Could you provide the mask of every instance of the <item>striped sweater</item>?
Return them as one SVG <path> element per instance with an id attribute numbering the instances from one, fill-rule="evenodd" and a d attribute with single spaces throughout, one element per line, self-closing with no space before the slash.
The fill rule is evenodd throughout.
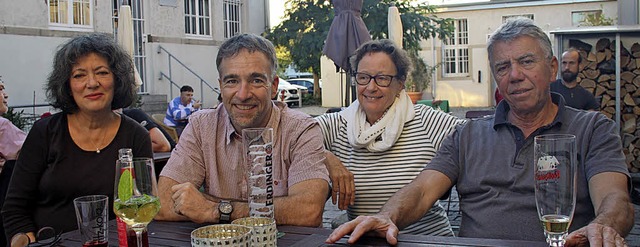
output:
<path id="1" fill-rule="evenodd" d="M 325 148 L 338 157 L 346 168 L 353 173 L 355 182 L 355 204 L 349 207 L 347 211 L 350 220 L 360 215 L 369 215 L 377 213 L 390 197 L 397 191 L 412 181 L 424 168 L 434 156 L 444 137 L 452 130 L 454 126 L 462 121 L 455 117 L 422 105 L 414 105 L 415 115 L 414 119 L 406 123 L 400 136 L 392 148 L 383 152 L 370 152 L 366 148 L 356 149 L 349 144 L 347 134 L 347 122 L 339 113 L 325 114 L 316 118 L 323 132 Z M 449 221 L 443 207 L 437 202 L 422 219 L 403 229 L 400 233 L 446 236 L 453 236 Z"/>

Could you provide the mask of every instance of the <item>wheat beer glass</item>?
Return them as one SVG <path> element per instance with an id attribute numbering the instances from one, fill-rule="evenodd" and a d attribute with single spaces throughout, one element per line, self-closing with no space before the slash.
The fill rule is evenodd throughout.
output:
<path id="1" fill-rule="evenodd" d="M 550 135 L 539 135 L 534 138 L 534 145 L 535 195 L 538 214 L 542 224 L 547 241 L 550 246 L 564 246 L 565 241 L 575 208 L 576 198 L 576 180 L 577 156 L 575 136 L 566 134 L 552 134 Z"/>
<path id="2" fill-rule="evenodd" d="M 252 217 L 266 217 L 273 218 L 274 214 L 273 167 L 273 128 L 248 128 L 242 130 L 243 143 L 245 155 L 245 162 L 247 162 L 248 176 L 249 214 Z"/>

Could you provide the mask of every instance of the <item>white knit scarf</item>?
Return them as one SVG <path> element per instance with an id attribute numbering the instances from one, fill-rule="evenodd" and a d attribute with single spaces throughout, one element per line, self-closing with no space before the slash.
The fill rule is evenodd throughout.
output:
<path id="1" fill-rule="evenodd" d="M 405 123 L 411 120 L 415 117 L 414 107 L 410 99 L 405 90 L 402 90 L 382 118 L 370 127 L 366 120 L 366 115 L 364 111 L 357 100 L 352 103 L 349 107 L 339 113 L 343 117 L 347 120 L 347 132 L 349 143 L 356 148 L 365 148 L 372 152 L 382 152 L 387 150 L 393 146 L 399 137 L 403 129 Z M 376 141 L 377 136 L 381 136 L 382 140 Z"/>

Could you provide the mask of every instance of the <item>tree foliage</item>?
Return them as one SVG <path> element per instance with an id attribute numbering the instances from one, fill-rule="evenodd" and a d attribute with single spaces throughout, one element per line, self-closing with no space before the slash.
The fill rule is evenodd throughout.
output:
<path id="1" fill-rule="evenodd" d="M 333 16 L 332 7 L 328 1 L 324 0 L 287 0 L 287 5 L 291 8 L 285 10 L 284 20 L 270 32 L 267 34 L 267 38 L 273 42 L 276 46 L 287 49 L 290 57 L 290 60 L 299 71 L 309 71 L 316 75 L 320 74 L 320 65 L 319 60 L 322 54 L 323 47 Z M 288 64 L 281 64 L 281 66 L 288 66 Z M 288 59 L 284 57 L 284 62 Z"/>
<path id="2" fill-rule="evenodd" d="M 9 120 L 14 125 L 18 128 L 22 130 L 24 130 L 27 125 L 27 119 L 23 116 L 24 114 L 24 110 L 16 111 L 13 107 L 9 107 L 7 112 L 3 115 L 1 116 Z"/>
<path id="3" fill-rule="evenodd" d="M 600 13 L 588 13 L 590 14 L 586 14 L 585 19 L 581 21 L 580 26 L 609 26 L 614 25 L 615 20 L 611 18 L 606 17 L 604 14 Z"/>
<path id="4" fill-rule="evenodd" d="M 434 6 L 425 4 L 414 6 L 410 0 L 365 0 L 363 5 L 362 16 L 365 23 L 373 39 L 388 38 L 388 28 L 387 21 L 389 8 L 393 3 L 397 7 L 400 13 L 403 27 L 403 45 L 404 49 L 410 52 L 416 52 L 420 50 L 420 40 L 436 37 L 441 38 L 447 37 L 454 32 L 454 27 L 451 19 L 447 18 L 440 18 L 435 15 L 436 9 Z"/>
<path id="5" fill-rule="evenodd" d="M 320 74 L 320 59 L 325 40 L 334 15 L 333 7 L 329 0 L 287 0 L 287 6 L 291 7 L 285 10 L 284 21 L 277 26 L 267 34 L 267 38 L 271 40 L 276 46 L 283 47 L 289 51 L 290 60 L 299 71 L 311 71 L 316 77 Z M 388 8 L 393 4 L 398 7 L 403 25 L 404 36 L 403 43 L 405 49 L 416 54 L 420 49 L 419 40 L 436 37 L 443 38 L 453 33 L 453 25 L 450 19 L 438 18 L 435 14 L 435 7 L 427 4 L 414 6 L 411 0 L 364 0 L 361 15 L 373 39 L 388 38 L 387 19 Z M 289 64 L 280 64 L 284 67 Z"/>

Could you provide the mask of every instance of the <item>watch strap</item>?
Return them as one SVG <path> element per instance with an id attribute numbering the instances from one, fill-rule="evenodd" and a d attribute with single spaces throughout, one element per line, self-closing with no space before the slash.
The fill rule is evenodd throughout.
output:
<path id="1" fill-rule="evenodd" d="M 220 215 L 219 222 L 222 223 L 229 223 L 230 221 L 230 214 L 231 212 L 226 213 L 221 210 L 221 206 L 225 205 L 231 205 L 229 201 L 221 200 L 219 204 L 218 211 Z"/>

